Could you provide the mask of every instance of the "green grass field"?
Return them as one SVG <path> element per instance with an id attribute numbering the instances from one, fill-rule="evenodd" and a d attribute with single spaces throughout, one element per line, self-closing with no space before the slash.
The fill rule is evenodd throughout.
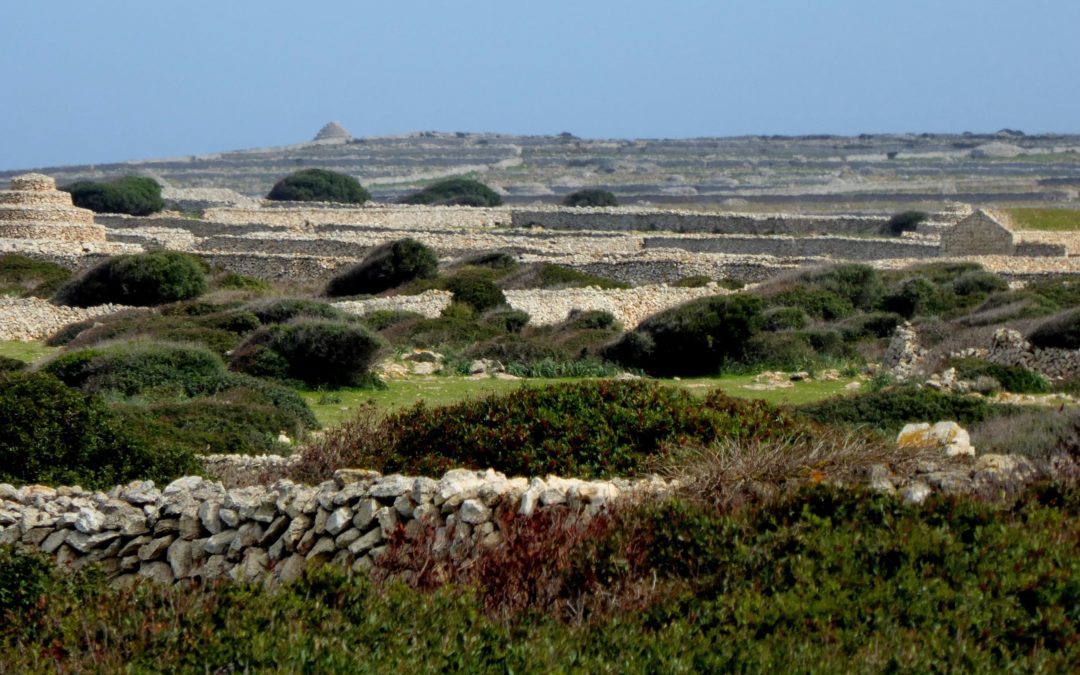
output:
<path id="1" fill-rule="evenodd" d="M 40 342 L 0 341 L 0 356 L 4 356 L 17 359 L 29 363 L 33 363 L 57 351 L 59 348 L 49 347 Z"/>
<path id="2" fill-rule="evenodd" d="M 301 392 L 322 424 L 327 427 L 335 426 L 354 414 L 356 409 L 369 402 L 388 412 L 412 405 L 420 400 L 433 407 L 496 393 L 506 393 L 524 386 L 537 387 L 574 380 L 568 379 L 543 379 L 539 378 L 511 381 L 492 379 L 473 380 L 465 377 L 431 377 L 390 381 L 386 390 L 344 389 L 333 391 L 305 391 Z M 843 394 L 850 380 L 798 382 L 791 388 L 759 391 L 745 388 L 754 381 L 750 374 L 715 378 L 701 378 L 678 380 L 661 380 L 666 384 L 682 387 L 703 398 L 708 391 L 717 388 L 732 396 L 743 398 L 759 398 L 775 404 L 789 404 L 794 405 L 813 402 Z"/>
<path id="3" fill-rule="evenodd" d="M 1080 231 L 1080 209 L 1048 208 L 1014 208 L 1007 211 L 1019 229 L 1044 231 L 1063 232 Z"/>

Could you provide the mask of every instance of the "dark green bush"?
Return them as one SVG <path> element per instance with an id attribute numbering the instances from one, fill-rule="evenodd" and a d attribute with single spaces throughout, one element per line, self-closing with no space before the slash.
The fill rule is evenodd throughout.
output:
<path id="1" fill-rule="evenodd" d="M 830 321 L 849 316 L 854 313 L 854 308 L 850 301 L 828 290 L 818 289 L 800 285 L 769 294 L 762 299 L 770 307 L 796 307 L 801 309 L 812 318 Z"/>
<path id="2" fill-rule="evenodd" d="M 853 307 L 863 310 L 871 310 L 878 305 L 885 291 L 881 275 L 874 269 L 866 265 L 847 263 L 812 271 L 802 276 L 805 281 L 817 287 L 833 293 L 851 303 Z M 790 303 L 793 306 L 804 306 Z"/>
<path id="3" fill-rule="evenodd" d="M 341 173 L 322 169 L 312 168 L 296 172 L 280 180 L 274 185 L 267 196 L 268 199 L 278 201 L 311 201 L 361 204 L 373 198 L 354 177 Z"/>
<path id="4" fill-rule="evenodd" d="M 1033 346 L 1041 348 L 1080 349 L 1080 309 L 1072 309 L 1051 317 L 1044 321 L 1028 334 L 1027 338 Z"/>
<path id="5" fill-rule="evenodd" d="M 503 288 L 512 289 L 550 289 L 593 286 L 603 289 L 629 288 L 628 284 L 604 277 L 589 274 L 570 268 L 550 263 L 539 263 L 527 266 L 516 273 L 505 278 L 502 284 Z"/>
<path id="6" fill-rule="evenodd" d="M 0 374 L 0 482 L 80 485 L 86 488 L 107 488 L 136 479 L 151 479 L 164 484 L 181 475 L 197 473 L 198 467 L 190 453 L 177 449 L 165 449 L 155 452 L 135 439 L 118 417 L 107 408 L 100 398 L 74 390 L 47 373 L 16 372 Z"/>
<path id="7" fill-rule="evenodd" d="M 253 314 L 239 310 L 225 310 L 215 313 L 200 315 L 187 315 L 179 311 L 172 313 L 166 308 L 160 313 L 139 312 L 121 313 L 67 326 L 49 338 L 49 345 L 58 346 L 66 344 L 73 348 L 84 348 L 115 340 L 147 339 L 175 343 L 190 343 L 203 346 L 219 354 L 223 354 L 237 346 L 242 339 L 242 335 L 259 326 L 259 321 Z"/>
<path id="8" fill-rule="evenodd" d="M 746 353 L 742 360 L 745 364 L 757 367 L 776 369 L 787 371 L 795 371 L 811 369 L 819 362 L 820 358 L 805 336 L 791 332 L 764 332 L 754 336 L 747 341 Z"/>
<path id="9" fill-rule="evenodd" d="M 973 358 L 953 359 L 948 364 L 955 368 L 958 377 L 965 380 L 974 380 L 981 377 L 990 377 L 997 381 L 1005 391 L 1015 393 L 1045 393 L 1050 391 L 1049 383 L 1040 375 L 1022 366 L 1014 366 L 995 364 Z"/>
<path id="10" fill-rule="evenodd" d="M 453 302 L 468 305 L 478 312 L 482 312 L 506 304 L 506 299 L 501 289 L 491 281 L 470 276 L 456 276 L 446 280 L 446 288 L 453 293 Z"/>
<path id="11" fill-rule="evenodd" d="M 452 302 L 438 318 L 426 319 L 403 323 L 389 328 L 383 333 L 391 343 L 440 350 L 465 348 L 476 343 L 499 336 L 504 333 L 499 327 L 477 321 L 476 312 L 470 306 Z"/>
<path id="12" fill-rule="evenodd" d="M 706 286 L 714 280 L 706 275 L 693 275 L 691 276 L 684 277 L 668 284 L 673 287 L 690 288 L 697 288 Z"/>
<path id="13" fill-rule="evenodd" d="M 874 312 L 854 316 L 837 324 L 836 328 L 846 342 L 852 342 L 867 338 L 889 338 L 903 319 L 899 314 L 884 312 Z"/>
<path id="14" fill-rule="evenodd" d="M 158 305 L 193 298 L 206 292 L 208 287 L 205 267 L 201 260 L 189 254 L 169 251 L 154 251 L 149 253 L 111 258 L 92 268 L 60 289 L 53 300 L 61 304 L 85 307 L 109 303 L 138 306 Z"/>
<path id="15" fill-rule="evenodd" d="M 604 357 L 628 367 L 638 368 L 655 375 L 707 375 L 719 373 L 725 365 L 744 360 L 748 340 L 760 331 L 762 323 L 762 301 L 756 297 L 742 294 L 702 298 L 651 316 L 641 323 L 633 333 L 647 334 L 649 341 L 641 341 L 636 338 L 623 338 L 631 342 L 623 344 L 618 343 L 604 352 Z M 637 352 L 651 340 L 652 349 L 632 362 L 624 360 Z"/>
<path id="16" fill-rule="evenodd" d="M 302 319 L 287 324 L 275 325 L 252 334 L 232 355 L 230 365 L 233 369 L 253 375 L 297 380 L 311 386 L 346 386 L 362 384 L 369 375 L 369 371 L 384 346 L 383 339 L 360 324 Z"/>
<path id="17" fill-rule="evenodd" d="M 951 284 L 952 291 L 960 296 L 987 295 L 991 293 L 1008 290 L 1008 285 L 1006 281 L 997 275 L 983 270 L 974 270 L 958 276 Z"/>
<path id="18" fill-rule="evenodd" d="M 780 331 L 784 330 L 805 328 L 809 323 L 809 318 L 805 312 L 801 309 L 796 307 L 776 307 L 768 309 L 764 312 L 763 317 L 762 329 L 766 331 Z"/>
<path id="19" fill-rule="evenodd" d="M 438 266 L 438 260 L 434 251 L 429 247 L 411 238 L 407 238 L 381 245 L 375 248 L 358 264 L 331 279 L 326 288 L 326 295 L 333 297 L 366 294 L 375 294 L 401 285 L 414 279 L 427 279 L 436 277 Z"/>
<path id="20" fill-rule="evenodd" d="M 939 292 L 938 287 L 925 277 L 915 276 L 906 279 L 886 294 L 882 301 L 882 308 L 888 311 L 909 319 L 918 314 L 924 313 L 931 305 Z"/>
<path id="21" fill-rule="evenodd" d="M 516 334 L 504 334 L 472 345 L 465 352 L 465 356 L 469 359 L 490 359 L 499 361 L 505 365 L 513 363 L 524 364 L 545 360 L 559 361 L 572 359 L 572 355 L 568 355 L 549 340 L 535 339 Z"/>
<path id="22" fill-rule="evenodd" d="M 345 461 L 381 471 L 433 476 L 455 467 L 491 467 L 508 475 L 540 476 L 552 473 L 566 476 L 595 477 L 632 475 L 666 453 L 669 445 L 688 442 L 706 444 L 721 438 L 781 438 L 802 429 L 792 416 L 763 403 L 732 399 L 715 392 L 702 402 L 679 390 L 644 382 L 599 381 L 522 389 L 508 394 L 432 409 L 421 404 L 385 418 L 379 440 L 351 448 Z"/>
<path id="23" fill-rule="evenodd" d="M 415 312 L 400 310 L 377 310 L 360 317 L 359 322 L 374 331 L 381 331 L 401 323 L 423 319 L 423 315 Z"/>
<path id="24" fill-rule="evenodd" d="M 307 298 L 276 298 L 252 302 L 245 306 L 245 310 L 255 315 L 261 323 L 265 325 L 286 323 L 297 318 L 325 319 L 339 321 L 348 321 L 353 317 L 326 302 Z"/>
<path id="25" fill-rule="evenodd" d="M 502 198 L 487 186 L 475 180 L 460 178 L 452 178 L 437 182 L 417 192 L 402 198 L 398 203 L 421 205 L 452 205 L 491 207 L 503 205 Z"/>
<path id="26" fill-rule="evenodd" d="M 512 270 L 518 268 L 518 262 L 516 257 L 510 253 L 499 251 L 485 252 L 469 256 L 462 260 L 462 264 L 467 266 L 480 267 L 498 270 Z"/>
<path id="27" fill-rule="evenodd" d="M 591 188 L 576 191 L 567 195 L 562 202 L 564 206 L 575 207 L 611 207 L 618 206 L 618 201 L 614 194 L 607 190 Z"/>
<path id="28" fill-rule="evenodd" d="M 815 420 L 827 424 L 864 425 L 888 434 L 897 434 L 905 424 L 915 422 L 933 422 L 951 420 L 965 426 L 974 424 L 998 415 L 1006 415 L 1014 412 L 1007 406 L 991 404 L 982 399 L 962 395 L 945 393 L 928 388 L 898 387 L 870 393 L 827 400 L 822 402 L 803 406 L 798 408 Z"/>
<path id="29" fill-rule="evenodd" d="M 115 213 L 142 216 L 161 211 L 164 207 L 164 202 L 161 197 L 161 186 L 152 178 L 130 176 L 108 182 L 80 181 L 60 189 L 70 193 L 75 206 L 92 210 L 97 213 Z"/>
<path id="30" fill-rule="evenodd" d="M 520 333 L 528 323 L 531 317 L 527 312 L 506 307 L 505 308 L 493 310 L 484 315 L 481 320 L 486 324 L 494 326 L 507 333 Z"/>
<path id="31" fill-rule="evenodd" d="M 70 277 L 72 272 L 52 262 L 38 260 L 17 254 L 0 254 L 0 296 L 9 295 L 16 295 L 20 297 L 51 297 Z"/>
<path id="32" fill-rule="evenodd" d="M 568 326 L 577 329 L 606 329 L 618 327 L 619 323 L 614 314 L 605 310 L 575 310 L 570 311 L 566 322 Z"/>
<path id="33" fill-rule="evenodd" d="M 270 291 L 271 287 L 270 283 L 265 280 L 259 278 L 228 272 L 217 276 L 213 278 L 211 284 L 213 288 L 223 290 L 232 290 L 245 291 L 253 293 L 264 293 Z"/>
<path id="34" fill-rule="evenodd" d="M 902 275 L 916 274 L 922 276 L 939 285 L 949 284 L 964 274 L 975 271 L 982 271 L 983 267 L 979 263 L 971 262 L 930 262 L 916 265 L 907 269 Z"/>
<path id="35" fill-rule="evenodd" d="M 1035 293 L 1051 302 L 1059 308 L 1063 309 L 1072 307 L 1080 306 L 1080 277 L 1073 275 L 1056 275 L 1050 278 L 1033 281 L 1027 285 L 1025 290 Z"/>
<path id="36" fill-rule="evenodd" d="M 930 216 L 926 213 L 921 211 L 910 210 L 894 214 L 886 223 L 884 227 L 885 232 L 894 236 L 899 236 L 904 232 L 915 231 L 918 225 L 927 220 Z"/>
<path id="37" fill-rule="evenodd" d="M 0 373 L 16 371 L 25 369 L 27 364 L 25 362 L 18 359 L 5 356 L 0 356 Z"/>

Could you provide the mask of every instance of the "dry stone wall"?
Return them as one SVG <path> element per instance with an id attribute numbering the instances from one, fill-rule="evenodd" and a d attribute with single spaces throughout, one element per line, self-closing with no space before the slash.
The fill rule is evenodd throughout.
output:
<path id="1" fill-rule="evenodd" d="M 9 189 L 0 191 L 0 238 L 84 242 L 100 242 L 106 239 L 105 228 L 94 223 L 94 214 L 90 210 L 73 207 L 70 194 L 56 190 L 55 182 L 51 177 L 40 174 L 25 174 L 11 179 Z"/>
<path id="2" fill-rule="evenodd" d="M 181 580 L 230 578 L 245 581 L 285 582 L 296 578 L 308 564 L 333 562 L 363 573 L 377 566 L 389 543 L 427 538 L 433 554 L 463 558 L 502 541 L 506 518 L 526 518 L 545 509 L 563 509 L 587 518 L 627 495 L 662 494 L 671 488 L 660 479 L 596 481 L 557 478 L 508 478 L 494 471 L 452 470 L 439 479 L 392 475 L 360 470 L 340 470 L 333 480 L 312 487 L 281 479 L 271 484 L 226 489 L 221 483 L 198 477 L 183 477 L 159 490 L 151 481 L 135 482 L 104 493 L 73 487 L 13 486 L 0 483 L 0 543 L 29 545 L 55 556 L 60 565 L 74 569 L 91 562 L 99 564 L 119 584 L 142 577 L 166 584 Z"/>
<path id="3" fill-rule="evenodd" d="M 32 341 L 45 339 L 66 325 L 122 311 L 136 309 L 119 305 L 103 305 L 87 308 L 56 306 L 43 299 L 33 298 L 0 298 L 0 340 L 19 341 Z"/>
<path id="4" fill-rule="evenodd" d="M 692 233 L 731 233 L 762 235 L 793 234 L 877 234 L 888 218 L 873 216 L 811 216 L 788 214 L 773 214 L 705 213 L 690 211 L 654 210 L 631 207 L 580 208 L 572 207 L 548 207 L 529 209 L 516 208 L 512 212 L 511 223 L 513 227 L 541 227 L 551 230 L 636 231 L 640 232 L 657 231 Z"/>
<path id="5" fill-rule="evenodd" d="M 676 248 L 690 251 L 744 255 L 768 255 L 778 257 L 799 257 L 826 256 L 838 259 L 857 260 L 867 260 L 897 258 L 933 258 L 941 255 L 936 241 L 924 241 L 895 238 L 861 238 L 830 236 L 818 236 L 810 237 L 723 235 L 699 236 L 647 237 L 644 241 L 645 248 Z"/>

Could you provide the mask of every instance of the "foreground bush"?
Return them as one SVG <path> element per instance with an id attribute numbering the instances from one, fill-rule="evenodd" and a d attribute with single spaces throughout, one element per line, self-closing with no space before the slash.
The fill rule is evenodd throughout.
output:
<path id="1" fill-rule="evenodd" d="M 381 419 L 360 418 L 304 453 L 309 479 L 332 464 L 369 467 L 379 471 L 436 476 L 453 467 L 492 468 L 510 475 L 556 475 L 584 477 L 626 476 L 634 474 L 662 457 L 671 445 L 690 443 L 706 444 L 720 438 L 741 437 L 779 438 L 805 428 L 792 417 L 764 403 L 736 400 L 714 392 L 702 403 L 683 391 L 644 382 L 599 381 L 520 390 L 510 394 L 436 408 L 419 405 Z"/>
<path id="2" fill-rule="evenodd" d="M 307 201 L 363 204 L 373 198 L 354 177 L 338 172 L 315 168 L 295 172 L 277 182 L 267 195 L 267 199 L 278 201 Z"/>
<path id="3" fill-rule="evenodd" d="M 573 192 L 567 195 L 562 202 L 564 206 L 575 207 L 611 207 L 618 206 L 618 200 L 612 192 L 606 190 L 593 188 L 595 189 L 584 189 Z"/>
<path id="4" fill-rule="evenodd" d="M 300 672 L 415 671 L 450 672 L 953 672 L 1073 672 L 1080 657 L 1076 610 L 1080 584 L 1080 547 L 1075 536 L 1080 501 L 1074 488 L 1046 486 L 1005 507 L 968 499 L 936 499 L 916 508 L 884 496 L 820 486 L 798 492 L 768 507 L 726 513 L 676 500 L 598 517 L 583 531 L 557 517 L 520 519 L 506 523 L 507 545 L 489 552 L 465 568 L 411 576 L 426 593 L 396 583 L 378 584 L 330 565 L 310 569 L 301 580 L 267 593 L 260 585 L 146 586 L 133 590 L 112 589 L 89 569 L 64 576 L 43 556 L 0 546 L 0 669 L 12 672 Z"/>
<path id="5" fill-rule="evenodd" d="M 638 368 L 655 375 L 710 375 L 719 373 L 724 366 L 742 360 L 747 354 L 748 341 L 760 331 L 763 323 L 762 302 L 757 296 L 741 295 L 707 297 L 661 312 L 646 319 L 633 332 L 628 334 L 605 351 L 604 357 L 628 367 Z"/>
<path id="6" fill-rule="evenodd" d="M 78 485 L 88 488 L 106 488 L 136 479 L 150 479 L 165 483 L 180 475 L 196 473 L 198 468 L 191 454 L 177 449 L 164 449 L 157 453 L 134 438 L 118 417 L 107 408 L 100 398 L 73 390 L 47 373 L 0 373 L 0 482 Z"/>
<path id="7" fill-rule="evenodd" d="M 208 285 L 204 262 L 189 254 L 169 251 L 156 251 L 148 253 L 111 258 L 94 267 L 59 290 L 54 300 L 60 304 L 84 307 L 110 303 L 138 306 L 150 306 L 194 298 L 206 292 Z"/>
<path id="8" fill-rule="evenodd" d="M 436 277 L 439 261 L 434 251 L 429 247 L 411 238 L 407 238 L 378 246 L 368 253 L 360 263 L 331 279 L 326 288 L 326 295 L 333 297 L 366 294 L 375 294 L 398 286 L 414 279 L 426 279 Z"/>
<path id="9" fill-rule="evenodd" d="M 506 305 L 506 299 L 502 290 L 493 282 L 487 279 L 470 276 L 456 276 L 447 280 L 446 287 L 453 295 L 453 302 L 467 305 L 477 312 L 481 313 L 500 306 Z"/>
<path id="10" fill-rule="evenodd" d="M 455 205 L 481 207 L 489 207 L 500 206 L 503 202 L 500 196 L 486 185 L 472 179 L 452 178 L 437 182 L 417 192 L 402 198 L 398 203 L 418 205 Z"/>
<path id="11" fill-rule="evenodd" d="M 161 211 L 164 207 L 164 202 L 161 197 L 161 186 L 152 178 L 130 176 L 108 182 L 80 181 L 60 189 L 71 193 L 74 206 L 92 210 L 97 213 L 115 213 L 142 216 Z"/>
<path id="12" fill-rule="evenodd" d="M 311 386 L 349 386 L 363 384 L 369 375 L 369 371 L 384 345 L 383 340 L 359 323 L 352 323 L 299 319 L 287 324 L 277 325 L 253 333 L 232 355 L 230 365 L 233 369 L 256 376 L 299 381 Z"/>

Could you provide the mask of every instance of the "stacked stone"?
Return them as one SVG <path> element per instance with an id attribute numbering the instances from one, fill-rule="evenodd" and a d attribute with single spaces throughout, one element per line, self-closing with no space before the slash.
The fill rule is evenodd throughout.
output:
<path id="1" fill-rule="evenodd" d="M 105 228 L 95 224 L 93 212 L 73 206 L 70 194 L 56 189 L 55 181 L 49 176 L 31 173 L 11 178 L 10 190 L 0 190 L 0 238 L 89 242 L 105 241 L 106 234 Z"/>
<path id="2" fill-rule="evenodd" d="M 515 510 L 520 518 L 548 508 L 569 509 L 585 518 L 598 512 L 623 494 L 663 494 L 671 487 L 658 479 L 637 481 L 589 481 L 556 478 L 508 478 L 494 471 L 453 470 L 439 480 L 343 469 L 330 481 L 312 487 L 281 479 L 273 484 L 229 489 L 200 477 L 184 477 L 159 490 L 149 481 L 131 483 L 102 494 L 75 487 L 52 488 L 37 485 L 18 488 L 0 483 L 0 544 L 22 543 L 56 556 L 58 563 L 74 569 L 89 562 L 98 563 L 121 584 L 142 576 L 166 583 L 184 579 L 232 578 L 237 580 L 274 582 L 295 579 L 308 564 L 332 562 L 362 573 L 379 564 L 380 557 L 393 538 L 429 541 L 433 554 L 463 558 L 502 541 L 497 513 Z"/>

